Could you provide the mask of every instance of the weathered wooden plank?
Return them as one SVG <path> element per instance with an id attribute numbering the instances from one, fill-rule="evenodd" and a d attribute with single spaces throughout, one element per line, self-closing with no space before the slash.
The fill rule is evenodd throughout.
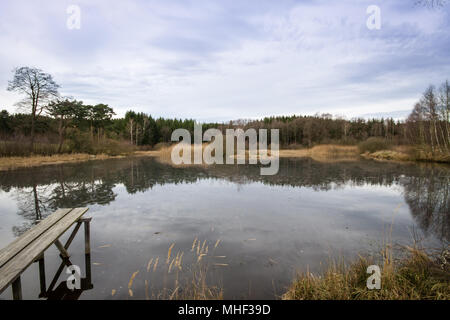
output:
<path id="1" fill-rule="evenodd" d="M 49 229 L 38 237 L 31 243 L 17 254 L 4 265 L 0 269 L 0 294 L 34 261 L 65 232 L 79 219 L 85 214 L 88 208 L 75 208 L 58 221 Z"/>
<path id="2" fill-rule="evenodd" d="M 48 217 L 42 221 L 37 225 L 16 239 L 6 247 L 0 250 L 0 268 L 32 242 L 38 237 L 49 229 L 62 218 L 74 209 L 59 209 Z"/>

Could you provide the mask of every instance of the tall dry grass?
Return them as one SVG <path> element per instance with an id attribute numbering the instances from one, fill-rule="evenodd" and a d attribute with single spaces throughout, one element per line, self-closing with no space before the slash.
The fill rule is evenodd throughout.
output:
<path id="1" fill-rule="evenodd" d="M 50 156 L 43 156 L 21 157 L 0 157 L 0 171 L 5 170 L 9 170 L 28 167 L 35 167 L 45 165 L 50 165 L 68 163 L 82 162 L 86 161 L 95 160 L 103 160 L 112 158 L 116 158 L 115 157 L 102 154 L 97 155 L 81 154 L 58 154 Z"/>
<path id="2" fill-rule="evenodd" d="M 98 141 L 94 141 L 88 136 L 85 135 L 81 136 L 72 137 L 66 140 L 62 147 L 60 152 L 58 152 L 59 147 L 58 143 L 53 143 L 52 141 L 41 138 L 33 144 L 31 149 L 29 139 L 20 137 L 15 140 L 0 140 L 0 157 L 17 157 L 40 156 L 50 156 L 58 154 L 73 153 L 100 154 L 105 154 L 113 156 L 118 155 L 124 155 L 133 153 L 137 148 L 126 141 L 122 141 L 105 138 Z"/>
<path id="3" fill-rule="evenodd" d="M 417 161 L 430 162 L 450 163 L 450 152 L 446 152 L 434 151 L 431 150 L 430 146 L 417 146 L 411 150 L 409 154 L 410 154 L 413 159 Z"/>
<path id="4" fill-rule="evenodd" d="M 359 154 L 357 146 L 337 145 L 320 145 L 307 149 L 283 149 L 279 150 L 279 157 L 309 157 L 319 161 L 343 161 L 347 160 L 352 161 L 359 159 Z M 171 155 L 174 145 L 165 145 L 158 148 L 158 150 L 137 152 L 137 154 L 143 155 L 154 156 L 162 163 L 173 164 L 171 160 Z M 194 165 L 193 147 L 191 145 L 191 165 Z M 246 162 L 249 158 L 249 150 L 245 150 L 244 155 Z M 269 145 L 269 150 L 261 150 L 269 156 L 272 155 Z M 236 148 L 233 157 L 237 158 L 239 157 Z M 202 151 L 208 144 L 202 144 Z M 224 147 L 224 157 L 226 157 L 226 150 Z M 184 163 L 178 166 L 186 166 Z M 259 154 L 258 152 L 257 159 L 260 158 Z"/>
<path id="5" fill-rule="evenodd" d="M 186 146 L 190 148 L 190 152 L 191 164 L 174 164 L 172 161 L 172 152 L 175 145 L 165 144 L 160 144 L 155 150 L 149 151 L 140 151 L 136 152 L 137 155 L 148 156 L 152 156 L 157 158 L 155 159 L 161 163 L 166 164 L 177 167 L 203 166 L 206 166 L 202 157 L 202 164 L 194 164 L 194 146 L 189 144 Z M 204 149 L 208 144 L 204 143 L 202 146 L 202 155 Z M 180 151 L 180 156 L 184 155 Z"/>
<path id="6" fill-rule="evenodd" d="M 392 146 L 388 149 L 379 150 L 371 153 L 367 151 L 362 154 L 363 157 L 366 158 L 385 161 L 386 160 L 391 161 L 400 161 L 429 162 L 446 163 L 450 163 L 450 153 L 446 153 L 433 151 L 432 152 L 429 146 L 409 146 L 402 145 L 398 146 Z"/>
<path id="7" fill-rule="evenodd" d="M 136 147 L 131 145 L 127 142 L 108 139 L 104 139 L 97 142 L 93 142 L 89 140 L 81 143 L 83 147 L 75 148 L 68 143 L 63 145 L 61 152 L 58 154 L 58 145 L 48 142 L 37 142 L 33 144 L 32 150 L 30 150 L 29 140 L 19 140 L 15 141 L 0 141 L 0 170 L 7 170 L 25 167 L 32 167 L 44 165 L 57 164 L 72 162 L 79 162 L 97 159 L 103 160 L 110 158 L 120 157 L 134 154 Z"/>
<path id="8" fill-rule="evenodd" d="M 217 267 L 225 267 L 228 265 L 224 262 L 225 256 L 216 256 L 215 252 L 221 242 L 218 240 L 214 243 L 209 243 L 205 240 L 201 241 L 196 237 L 192 244 L 192 248 L 187 251 L 179 251 L 174 242 L 170 245 L 166 256 L 151 257 L 143 270 L 138 270 L 132 274 L 128 283 L 128 294 L 130 298 L 134 297 L 133 284 L 138 273 L 145 273 L 144 280 L 145 299 L 182 300 L 219 300 L 223 299 L 223 289 L 216 279 L 211 279 L 211 269 Z M 165 287 L 161 289 L 152 287 L 152 275 L 157 275 L 161 278 L 161 272 L 164 279 Z M 187 257 L 190 262 L 189 264 L 184 263 Z M 166 279 L 171 279 L 171 283 Z"/>
<path id="9" fill-rule="evenodd" d="M 359 158 L 359 154 L 357 146 L 337 145 L 319 145 L 308 149 L 292 149 L 280 150 L 279 155 L 281 157 L 309 157 L 315 160 L 320 161 L 354 161 Z"/>
<path id="10" fill-rule="evenodd" d="M 427 299 L 450 300 L 450 270 L 449 265 L 450 253 L 448 248 L 437 253 L 431 253 L 422 248 L 415 246 L 401 248 L 404 256 L 398 259 L 394 258 L 393 249 L 391 245 L 385 245 L 381 252 L 381 263 L 373 258 L 360 256 L 357 260 L 347 264 L 342 261 L 338 262 L 331 261 L 323 273 L 315 275 L 307 271 L 299 274 L 282 298 L 288 300 L 395 300 L 406 300 Z M 367 267 L 371 265 L 379 265 L 381 269 L 381 290 L 367 290 Z"/>
<path id="11" fill-rule="evenodd" d="M 52 155 L 57 153 L 58 148 L 58 144 L 46 143 L 42 143 L 40 142 L 34 143 L 32 150 L 30 150 L 30 146 L 29 141 L 19 140 L 17 141 L 0 141 L 0 157 L 21 157 L 30 156 L 30 154 L 47 156 Z"/>

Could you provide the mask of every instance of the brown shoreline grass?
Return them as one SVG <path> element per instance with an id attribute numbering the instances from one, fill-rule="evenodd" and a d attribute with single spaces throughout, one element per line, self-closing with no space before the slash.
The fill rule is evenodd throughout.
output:
<path id="1" fill-rule="evenodd" d="M 371 153 L 369 152 L 362 153 L 361 156 L 368 159 L 372 159 L 380 161 L 386 161 L 409 162 L 425 162 L 446 163 L 450 163 L 450 153 L 433 153 L 425 148 L 416 148 L 408 146 L 396 146 L 389 149 L 383 150 L 379 150 Z"/>
<path id="2" fill-rule="evenodd" d="M 392 256 L 391 247 L 387 246 L 382 252 L 381 275 L 381 290 L 367 290 L 366 282 L 370 274 L 366 273 L 368 266 L 376 264 L 371 257 L 360 257 L 355 261 L 349 264 L 331 262 L 323 273 L 319 275 L 314 275 L 309 272 L 299 274 L 282 298 L 286 300 L 450 300 L 450 274 L 449 261 L 450 255 L 448 249 L 442 251 L 440 255 L 434 256 L 423 249 L 412 247 L 404 247 L 405 257 L 396 261 Z"/>
<path id="3" fill-rule="evenodd" d="M 359 154 L 357 146 L 353 146 L 337 145 L 325 144 L 327 145 L 318 145 L 311 148 L 305 149 L 284 149 L 280 150 L 279 155 L 281 157 L 287 157 L 291 158 L 298 157 L 308 157 L 314 160 L 323 162 L 336 161 L 355 161 L 359 159 Z"/>
<path id="4" fill-rule="evenodd" d="M 279 157 L 292 158 L 296 158 L 309 157 L 317 161 L 355 161 L 360 158 L 357 146 L 327 145 L 320 145 L 307 149 L 279 149 Z M 136 152 L 140 155 L 148 155 L 157 157 L 160 162 L 171 164 L 171 154 L 173 146 L 166 146 L 156 151 L 144 152 Z M 245 158 L 248 162 L 249 155 L 249 151 L 245 150 Z M 190 165 L 175 165 L 178 166 L 191 166 L 196 164 L 192 164 Z M 236 154 L 234 156 L 236 159 L 240 156 Z M 270 148 L 267 153 L 271 155 Z M 208 144 L 203 144 L 203 149 L 206 145 Z M 259 153 L 257 157 L 259 160 Z"/>
<path id="5" fill-rule="evenodd" d="M 415 162 L 427 162 L 450 163 L 450 154 L 433 154 L 421 149 L 416 150 L 415 148 L 407 146 L 395 146 L 390 149 L 371 152 L 368 151 L 361 153 L 358 146 L 353 146 L 327 144 L 301 149 L 279 149 L 279 158 L 310 158 L 316 161 L 323 162 L 347 162 L 356 161 L 362 158 L 380 161 Z M 171 162 L 171 154 L 174 145 L 165 145 L 157 149 L 145 151 L 141 150 L 119 155 L 98 154 L 94 155 L 84 153 L 64 154 L 59 154 L 48 156 L 35 155 L 23 157 L 0 157 L 0 171 L 10 170 L 27 167 L 34 167 L 46 165 L 81 162 L 93 160 L 102 160 L 129 157 L 155 157 L 159 162 L 179 167 L 188 166 L 205 166 L 206 164 L 187 164 L 176 165 Z M 248 161 L 248 150 L 246 150 L 246 158 Z M 203 143 L 203 148 L 207 145 Z"/>
<path id="6" fill-rule="evenodd" d="M 15 169 L 29 167 L 34 167 L 46 165 L 51 165 L 67 163 L 72 163 L 88 161 L 93 160 L 102 160 L 114 158 L 122 158 L 125 156 L 111 156 L 103 154 L 93 155 L 79 153 L 81 154 L 60 154 L 49 156 L 40 156 L 36 155 L 27 157 L 0 157 L 0 171 L 10 170 Z"/>

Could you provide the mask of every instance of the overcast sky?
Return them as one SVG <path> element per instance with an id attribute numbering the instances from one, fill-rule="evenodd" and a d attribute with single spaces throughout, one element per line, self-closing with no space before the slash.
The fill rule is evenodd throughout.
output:
<path id="1" fill-rule="evenodd" d="M 51 74 L 61 87 L 60 92 L 90 104 L 108 103 L 120 117 L 129 109 L 146 112 L 158 117 L 194 118 L 203 121 L 218 121 L 242 118 L 257 118 L 269 115 L 310 114 L 326 112 L 347 117 L 382 114 L 402 115 L 411 109 L 423 90 L 431 83 L 438 84 L 450 76 L 450 3 L 437 10 L 415 5 L 416 0 L 324 1 L 246 1 L 242 0 L 200 1 L 143 0 L 125 1 L 98 0 L 44 1 L 1 0 L 0 6 L 0 108 L 14 113 L 19 96 L 6 91 L 7 83 L 13 77 L 12 68 L 19 66 L 35 66 Z M 381 30 L 369 30 L 366 25 L 368 5 L 377 4 L 381 10 Z M 81 29 L 69 29 L 67 7 L 76 4 L 81 10 Z"/>

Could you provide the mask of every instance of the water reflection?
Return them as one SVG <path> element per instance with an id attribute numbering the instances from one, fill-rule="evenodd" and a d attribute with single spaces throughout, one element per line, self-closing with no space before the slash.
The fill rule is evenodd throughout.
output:
<path id="1" fill-rule="evenodd" d="M 17 214 L 23 217 L 27 222 L 13 227 L 14 236 L 19 236 L 38 220 L 42 219 L 58 208 L 96 205 L 104 205 L 114 202 L 117 196 L 113 189 L 121 183 L 129 195 L 147 191 L 157 185 L 195 183 L 204 179 L 225 180 L 240 185 L 257 182 L 274 186 L 306 187 L 318 191 L 336 190 L 348 186 L 389 186 L 398 185 L 403 187 L 404 198 L 416 223 L 426 235 L 430 234 L 443 241 L 450 241 L 450 200 L 449 195 L 450 173 L 449 166 L 405 164 L 381 163 L 366 161 L 335 163 L 322 163 L 309 159 L 281 159 L 279 175 L 273 176 L 260 176 L 258 166 L 232 166 L 190 167 L 178 168 L 163 164 L 151 158 L 133 158 L 74 164 L 0 172 L 0 190 L 14 193 L 18 209 Z"/>
<path id="2" fill-rule="evenodd" d="M 16 236 L 58 208 L 88 206 L 92 217 L 92 281 L 95 287 L 71 296 L 64 289 L 63 273 L 57 283 L 53 281 L 47 298 L 116 299 L 129 298 L 128 285 L 131 276 L 140 270 L 133 282 L 133 298 L 145 299 L 147 282 L 156 293 L 171 285 L 174 275 L 167 273 L 166 259 L 169 246 L 175 243 L 173 256 L 184 251 L 185 276 L 189 275 L 189 268 L 197 259 L 190 256 L 193 239 L 204 241 L 211 247 L 220 239 L 216 255 L 223 258 L 210 256 L 214 281 L 224 286 L 225 298 L 247 298 L 260 299 L 277 297 L 290 282 L 296 271 L 308 269 L 314 272 L 331 256 L 350 258 L 376 248 L 371 245 L 381 238 L 394 219 L 393 240 L 402 243 L 411 242 L 410 227 L 418 227 L 433 246 L 449 240 L 449 187 L 450 171 L 449 166 L 384 163 L 365 161 L 334 163 L 322 163 L 308 159 L 281 159 L 279 175 L 273 176 L 261 176 L 258 166 L 173 167 L 150 158 L 129 158 L 103 161 L 25 169 L 0 173 L 0 246 L 4 247 Z M 39 283 L 36 279 L 37 270 L 31 266 L 23 281 L 30 299 L 39 295 Z M 74 239 L 71 262 L 83 267 L 82 240 Z M 50 277 L 60 268 L 58 253 L 49 251 L 46 260 Z M 161 259 L 160 265 L 148 273 L 149 260 Z"/>
<path id="3" fill-rule="evenodd" d="M 403 179 L 404 193 L 405 200 L 408 204 L 412 215 L 423 232 L 427 235 L 432 234 L 437 237 L 442 241 L 449 241 L 450 229 L 450 203 L 449 190 L 450 186 L 448 173 L 432 168 L 419 175 Z"/>

